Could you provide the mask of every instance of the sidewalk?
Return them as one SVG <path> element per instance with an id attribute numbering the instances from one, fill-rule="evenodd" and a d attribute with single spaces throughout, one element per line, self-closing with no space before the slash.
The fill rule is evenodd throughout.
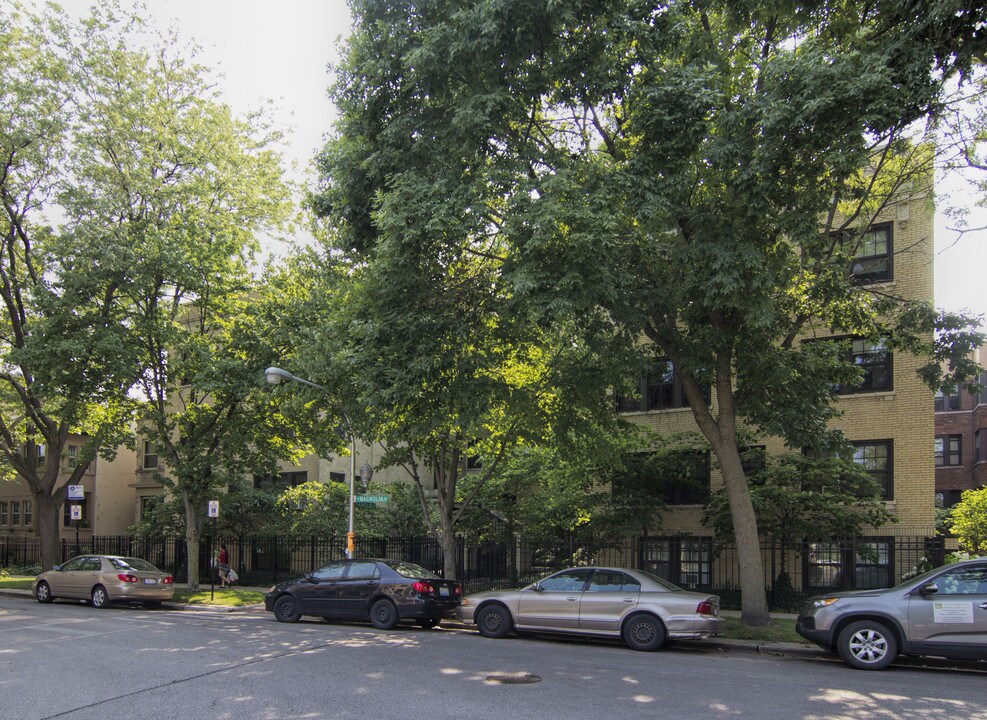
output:
<path id="1" fill-rule="evenodd" d="M 717 649 L 726 652 L 732 651 L 783 656 L 792 656 L 815 657 L 825 653 L 815 646 L 787 642 L 780 642 L 741 640 L 722 638 L 710 638 L 699 641 L 682 641 L 698 648 Z M 175 611 L 225 613 L 264 612 L 264 603 L 241 606 L 206 605 L 197 604 L 193 605 L 175 602 L 164 602 L 161 607 Z M 455 619 L 442 620 L 442 627 L 450 629 L 475 631 L 475 627 L 461 622 Z M 9 589 L 0 589 L 0 596 L 19 597 L 30 600 L 33 596 L 29 590 Z M 795 614 L 779 613 L 772 613 L 772 618 L 795 618 Z M 264 593 L 269 588 L 251 587 L 237 587 L 242 590 L 248 590 Z M 740 617 L 740 611 L 724 610 L 722 614 L 728 617 Z M 209 586 L 200 586 L 200 591 L 209 591 Z"/>

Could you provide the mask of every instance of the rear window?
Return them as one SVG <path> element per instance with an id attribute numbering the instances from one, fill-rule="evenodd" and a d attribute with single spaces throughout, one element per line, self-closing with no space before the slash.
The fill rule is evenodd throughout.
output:
<path id="1" fill-rule="evenodd" d="M 108 558 L 115 569 L 140 571 L 149 572 L 158 572 L 157 568 L 147 561 L 137 558 Z"/>
<path id="2" fill-rule="evenodd" d="M 402 562 L 388 562 L 387 565 L 404 577 L 408 578 L 425 579 L 441 579 L 440 576 L 414 563 Z"/>

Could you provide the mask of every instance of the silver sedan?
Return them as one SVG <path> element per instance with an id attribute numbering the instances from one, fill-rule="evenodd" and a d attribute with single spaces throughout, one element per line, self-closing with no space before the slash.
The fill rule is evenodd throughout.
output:
<path id="1" fill-rule="evenodd" d="M 468 595 L 456 611 L 461 621 L 477 626 L 482 636 L 496 638 L 503 637 L 513 630 L 621 638 L 633 649 L 647 651 L 658 649 L 670 639 L 697 639 L 724 633 L 724 622 L 719 616 L 719 596 L 686 591 L 667 581 L 644 571 L 606 567 L 581 567 L 561 571 L 518 590 L 489 591 Z"/>

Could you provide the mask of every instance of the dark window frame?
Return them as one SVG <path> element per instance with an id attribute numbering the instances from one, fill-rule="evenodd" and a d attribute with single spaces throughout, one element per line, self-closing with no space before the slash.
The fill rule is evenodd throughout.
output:
<path id="1" fill-rule="evenodd" d="M 637 388 L 638 392 L 636 396 L 624 396 L 617 393 L 616 402 L 618 413 L 633 412 L 647 412 L 689 408 L 690 406 L 684 392 L 679 374 L 673 362 L 665 357 L 649 362 L 637 379 Z M 711 394 L 709 386 L 705 386 L 703 395 L 707 405 L 710 404 Z"/>
<path id="2" fill-rule="evenodd" d="M 935 437 L 934 455 L 936 467 L 953 467 L 962 465 L 962 435 L 954 435 L 940 435 Z"/>
<path id="3" fill-rule="evenodd" d="M 869 447 L 885 447 L 885 468 L 880 470 L 872 470 L 864 468 L 884 491 L 880 498 L 884 500 L 894 500 L 894 478 L 893 439 L 881 439 L 879 440 L 868 440 L 852 441 L 854 452 L 852 460 L 859 465 L 856 451 Z"/>
<path id="4" fill-rule="evenodd" d="M 863 285 L 894 281 L 893 262 L 894 235 L 892 222 L 873 224 L 864 233 L 860 234 L 855 230 L 845 231 L 842 237 L 842 244 L 851 246 L 854 250 L 854 255 L 850 262 L 849 273 L 855 283 Z M 885 233 L 885 251 L 868 254 L 863 254 L 864 246 L 870 236 Z"/>
<path id="5" fill-rule="evenodd" d="M 683 450 L 682 455 L 699 460 L 692 474 L 685 482 L 677 481 L 670 482 L 666 481 L 662 489 L 662 498 L 667 506 L 703 505 L 709 501 L 711 489 L 710 485 L 711 474 L 710 451 L 703 451 Z"/>
<path id="6" fill-rule="evenodd" d="M 934 412 L 945 412 L 961 410 L 960 393 L 959 388 L 955 388 L 954 391 L 947 395 L 941 390 L 937 391 L 934 397 Z"/>

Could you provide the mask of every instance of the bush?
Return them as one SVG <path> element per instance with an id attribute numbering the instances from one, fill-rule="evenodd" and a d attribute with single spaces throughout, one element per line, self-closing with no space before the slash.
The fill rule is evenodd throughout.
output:
<path id="1" fill-rule="evenodd" d="M 33 564 L 17 565 L 8 566 L 5 570 L 0 570 L 0 577 L 19 576 L 35 576 L 41 573 L 42 569 L 40 563 L 31 563 Z"/>

